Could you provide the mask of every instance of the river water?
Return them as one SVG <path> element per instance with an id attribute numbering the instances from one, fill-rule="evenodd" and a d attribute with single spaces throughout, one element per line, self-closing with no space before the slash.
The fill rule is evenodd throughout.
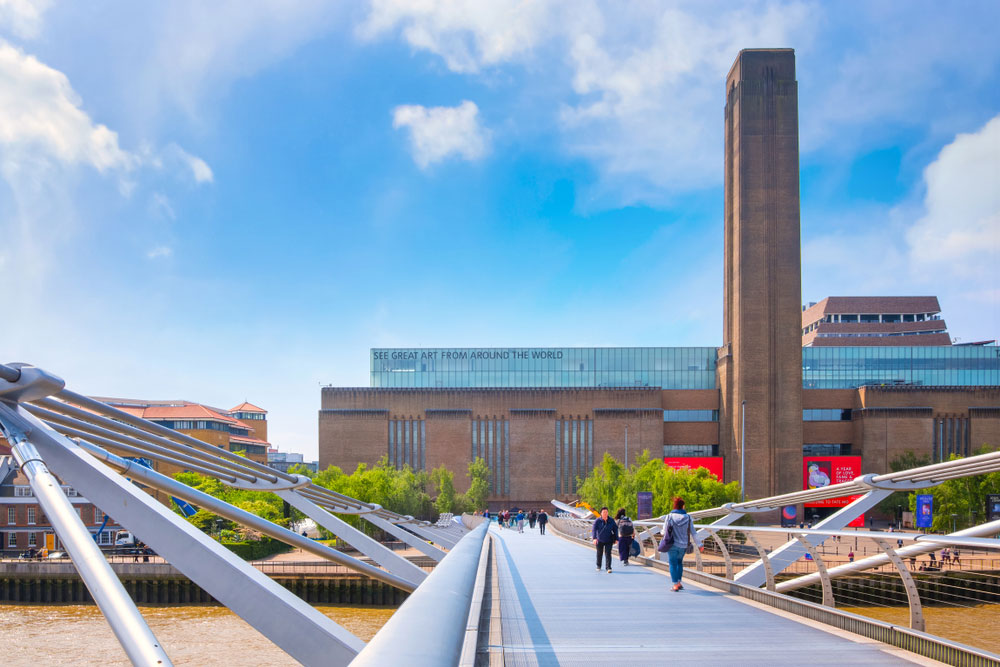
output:
<path id="1" fill-rule="evenodd" d="M 129 665 L 127 659 L 97 608 L 92 605 L 54 605 L 40 606 L 0 605 L 0 666 L 36 665 L 40 662 L 62 665 Z M 142 613 L 176 665 L 294 665 L 298 664 L 225 607 L 174 606 L 170 607 L 142 607 Z M 927 632 L 1000 654 L 1000 604 L 969 608 L 924 607 Z M 394 608 L 366 607 L 318 607 L 317 609 L 367 642 L 393 614 Z M 904 607 L 861 608 L 839 607 L 844 610 L 904 626 L 908 625 L 908 609 Z"/>
<path id="2" fill-rule="evenodd" d="M 92 605 L 0 605 L 0 663 L 3 667 L 27 665 L 130 665 L 125 655 L 97 607 Z M 143 607 L 141 612 L 175 665 L 238 665 L 242 667 L 260 665 L 298 665 L 295 661 L 225 607 L 193 606 Z M 392 615 L 396 608 L 372 607 L 332 607 L 316 606 L 318 610 L 367 642 Z"/>

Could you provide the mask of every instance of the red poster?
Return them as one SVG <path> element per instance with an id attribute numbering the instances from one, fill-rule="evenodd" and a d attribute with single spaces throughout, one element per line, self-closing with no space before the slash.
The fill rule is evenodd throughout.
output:
<path id="1" fill-rule="evenodd" d="M 723 457 L 663 457 L 664 464 L 675 469 L 696 469 L 700 467 L 706 468 L 711 474 L 721 481 L 723 478 Z"/>
<path id="2" fill-rule="evenodd" d="M 803 457 L 803 489 L 813 489 L 851 481 L 861 475 L 861 456 L 815 456 L 813 457 Z M 861 496 L 851 495 L 837 498 L 822 500 L 803 504 L 807 507 L 843 507 Z"/>

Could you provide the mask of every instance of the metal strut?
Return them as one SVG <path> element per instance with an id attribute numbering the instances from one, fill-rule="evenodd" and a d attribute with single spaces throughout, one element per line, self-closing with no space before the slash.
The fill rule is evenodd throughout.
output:
<path id="1" fill-rule="evenodd" d="M 40 506 L 71 558 L 73 563 L 129 659 L 134 665 L 172 665 L 171 661 L 115 574 L 84 524 L 62 491 L 60 483 L 48 469 L 42 457 L 29 439 L 30 425 L 26 424 L 5 404 L 0 401 L 0 428 L 10 445 L 13 456 L 25 474 Z"/>

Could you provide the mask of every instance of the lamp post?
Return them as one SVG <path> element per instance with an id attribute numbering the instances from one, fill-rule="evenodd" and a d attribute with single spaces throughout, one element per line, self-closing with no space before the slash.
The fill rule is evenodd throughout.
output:
<path id="1" fill-rule="evenodd" d="M 957 516 L 959 516 L 955 513 L 951 514 L 953 526 L 952 527 L 952 533 L 956 532 L 957 528 L 956 529 Z"/>
<path id="2" fill-rule="evenodd" d="M 741 404 L 741 471 L 740 480 L 741 502 L 745 502 L 745 414 L 746 400 L 744 399 Z"/>
<path id="3" fill-rule="evenodd" d="M 625 426 L 625 467 L 627 471 L 629 463 L 628 448 L 628 435 L 629 427 L 627 423 Z"/>

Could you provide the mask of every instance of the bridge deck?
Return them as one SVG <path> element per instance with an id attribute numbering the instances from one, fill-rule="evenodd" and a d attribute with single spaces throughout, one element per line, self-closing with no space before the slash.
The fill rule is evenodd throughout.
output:
<path id="1" fill-rule="evenodd" d="M 595 572 L 594 551 L 550 533 L 542 537 L 536 530 L 522 533 L 493 526 L 501 613 L 503 665 L 661 665 L 670 663 L 735 664 L 766 664 L 857 665 L 911 664 L 899 650 L 858 637 L 857 641 L 816 626 L 762 609 L 725 594 L 685 581 L 685 589 L 676 593 L 669 590 L 669 578 L 656 569 L 633 565 L 622 567 L 615 556 L 613 573 Z M 501 647 L 490 646 L 495 658 Z M 929 662 L 914 656 L 913 662 Z"/>

